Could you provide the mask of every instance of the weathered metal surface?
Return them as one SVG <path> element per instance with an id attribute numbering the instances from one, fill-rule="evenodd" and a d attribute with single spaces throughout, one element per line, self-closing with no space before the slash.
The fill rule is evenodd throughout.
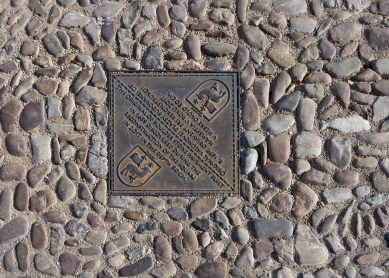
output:
<path id="1" fill-rule="evenodd" d="M 238 73 L 234 72 L 129 72 L 115 71 L 110 73 L 110 189 L 111 193 L 156 195 L 169 194 L 238 193 L 239 171 L 238 167 L 239 129 L 238 116 L 239 110 Z"/>

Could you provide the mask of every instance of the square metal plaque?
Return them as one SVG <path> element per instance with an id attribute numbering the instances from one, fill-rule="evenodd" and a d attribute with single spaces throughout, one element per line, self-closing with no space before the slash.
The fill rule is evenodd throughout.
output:
<path id="1" fill-rule="evenodd" d="M 110 137 L 109 143 L 110 155 L 110 193 L 155 195 L 182 194 L 239 193 L 239 169 L 238 165 L 239 145 L 239 83 L 239 72 L 178 72 L 110 71 L 110 125 L 109 129 Z"/>

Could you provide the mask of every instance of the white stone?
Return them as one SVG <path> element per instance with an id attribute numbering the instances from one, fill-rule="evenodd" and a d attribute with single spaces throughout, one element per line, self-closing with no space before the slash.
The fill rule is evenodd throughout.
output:
<path id="1" fill-rule="evenodd" d="M 296 158 L 307 159 L 309 159 L 317 157 L 320 155 L 322 147 L 322 140 L 320 137 L 313 133 L 303 131 L 302 133 L 297 135 L 294 140 L 294 154 Z"/>
<path id="2" fill-rule="evenodd" d="M 344 0 L 345 4 L 348 9 L 353 12 L 358 13 L 362 11 L 366 8 L 371 4 L 371 1 L 369 0 Z"/>
<path id="3" fill-rule="evenodd" d="M 372 265 L 366 265 L 368 266 L 363 266 L 360 271 L 361 274 L 365 276 L 371 277 L 378 276 L 383 276 L 385 275 L 385 271 L 379 268 Z"/>
<path id="4" fill-rule="evenodd" d="M 106 2 L 102 2 L 95 10 L 94 9 L 93 16 L 97 18 L 98 17 L 108 18 L 112 19 L 116 17 L 125 6 L 124 4 L 115 2 L 108 1 L 104 1 Z"/>
<path id="5" fill-rule="evenodd" d="M 295 122 L 295 120 L 293 116 L 281 114 L 277 114 L 270 116 L 263 120 L 262 122 L 262 126 L 263 130 L 264 130 L 270 134 L 274 135 L 275 134 L 281 133 L 289 129 Z"/>
<path id="6" fill-rule="evenodd" d="M 305 0 L 280 0 L 273 3 L 273 7 L 279 12 L 287 14 L 296 14 L 303 13 L 307 12 L 307 5 Z"/>
<path id="7" fill-rule="evenodd" d="M 291 19 L 290 20 L 290 28 L 292 32 L 296 32 L 309 33 L 313 32 L 315 28 L 317 23 L 315 20 L 308 18 L 293 18 Z"/>
<path id="8" fill-rule="evenodd" d="M 384 173 L 388 176 L 389 176 L 389 158 L 385 157 L 387 158 L 383 158 L 379 163 L 380 167 Z"/>
<path id="9" fill-rule="evenodd" d="M 322 194 L 325 199 L 327 203 L 342 203 L 354 197 L 353 196 L 353 195 L 350 188 L 336 188 L 334 189 L 328 189 L 324 190 Z"/>
<path id="10" fill-rule="evenodd" d="M 308 265 L 317 266 L 318 264 L 322 264 L 326 262 L 328 258 L 328 253 L 327 249 L 315 236 L 311 231 L 310 228 L 302 224 L 298 224 L 295 233 L 295 246 L 297 258 L 297 262 L 301 265 Z"/>
<path id="11" fill-rule="evenodd" d="M 381 97 L 377 97 L 377 99 L 373 105 L 373 120 L 374 122 L 378 122 L 386 118 L 389 114 L 389 97 L 387 96 L 379 96 Z"/>
<path id="12" fill-rule="evenodd" d="M 337 118 L 331 119 L 322 123 L 321 131 L 322 130 L 327 129 L 327 128 L 336 130 L 341 132 L 346 133 L 358 132 L 366 130 L 370 130 L 370 125 L 368 121 L 357 115 L 353 114 L 342 118 Z"/>
<path id="13" fill-rule="evenodd" d="M 32 161 L 34 163 L 42 163 L 42 162 L 50 159 L 51 157 L 51 137 L 47 135 L 32 134 L 31 137 L 31 143 L 33 152 L 33 156 Z"/>

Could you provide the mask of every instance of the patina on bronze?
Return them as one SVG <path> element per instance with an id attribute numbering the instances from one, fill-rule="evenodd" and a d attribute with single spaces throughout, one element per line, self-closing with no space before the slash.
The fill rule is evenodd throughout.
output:
<path id="1" fill-rule="evenodd" d="M 238 193 L 239 171 L 238 163 L 239 137 L 239 83 L 239 74 L 235 72 L 178 72 L 110 71 L 110 140 L 110 193 L 156 195 L 222 193 Z"/>

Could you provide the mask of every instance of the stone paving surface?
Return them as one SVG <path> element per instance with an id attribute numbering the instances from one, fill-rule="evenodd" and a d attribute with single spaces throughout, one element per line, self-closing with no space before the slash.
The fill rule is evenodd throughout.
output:
<path id="1" fill-rule="evenodd" d="M 111 1 L 89 0 L 2 0 L 0 4 L 0 122 L 1 126 L 0 173 L 0 235 L 1 277 L 137 277 L 319 277 L 375 277 L 388 275 L 389 243 L 389 161 L 387 150 L 389 142 L 389 35 L 389 2 L 364 0 L 263 0 L 257 1 L 157 0 Z M 241 70 L 242 109 L 241 196 L 169 197 L 107 196 L 107 70 Z"/>

